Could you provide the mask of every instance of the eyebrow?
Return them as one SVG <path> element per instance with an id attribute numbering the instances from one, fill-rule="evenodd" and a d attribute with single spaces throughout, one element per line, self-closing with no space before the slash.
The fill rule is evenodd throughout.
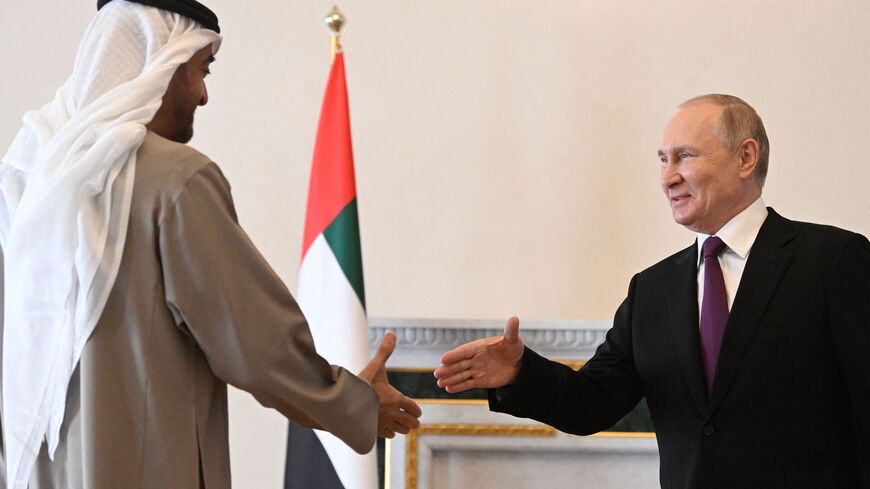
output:
<path id="1" fill-rule="evenodd" d="M 678 153 L 684 151 L 688 151 L 693 154 L 698 154 L 699 152 L 697 149 L 690 146 L 678 146 L 670 149 L 671 152 Z M 668 155 L 664 150 L 660 149 L 656 152 L 659 157 Z"/>

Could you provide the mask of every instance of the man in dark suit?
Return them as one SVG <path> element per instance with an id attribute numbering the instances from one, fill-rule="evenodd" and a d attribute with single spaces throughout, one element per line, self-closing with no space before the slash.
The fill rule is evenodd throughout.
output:
<path id="1" fill-rule="evenodd" d="M 472 388 L 489 388 L 490 409 L 544 422 L 569 433 L 585 435 L 608 429 L 646 396 L 659 443 L 661 487 L 670 489 L 759 488 L 870 488 L 870 320 L 870 243 L 865 236 L 828 226 L 791 221 L 765 207 L 761 198 L 769 151 L 763 124 L 753 109 L 738 97 L 708 94 L 685 102 L 667 125 L 659 153 L 662 186 L 676 222 L 699 234 L 696 243 L 634 276 L 603 344 L 579 372 L 545 359 L 522 345 L 517 318 L 509 319 L 503 335 L 467 343 L 444 355 L 435 374 L 440 385 L 452 393 Z"/>

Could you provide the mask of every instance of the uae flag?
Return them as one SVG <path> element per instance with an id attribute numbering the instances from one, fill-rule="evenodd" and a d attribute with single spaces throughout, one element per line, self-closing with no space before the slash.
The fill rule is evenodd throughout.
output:
<path id="1" fill-rule="evenodd" d="M 367 321 L 366 316 L 356 192 L 343 53 L 337 52 L 333 60 L 321 110 L 312 163 L 297 298 L 299 304 L 309 323 L 318 352 L 331 363 L 341 365 L 356 374 L 368 363 Z M 376 450 L 361 456 L 330 433 L 302 427 L 290 422 L 285 483 L 285 489 L 378 489 Z"/>

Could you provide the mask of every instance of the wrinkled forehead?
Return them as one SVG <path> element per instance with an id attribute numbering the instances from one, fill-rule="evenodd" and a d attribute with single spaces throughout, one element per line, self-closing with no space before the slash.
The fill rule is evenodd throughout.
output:
<path id="1" fill-rule="evenodd" d="M 679 108 L 666 125 L 662 137 L 662 149 L 693 143 L 705 142 L 712 138 L 718 138 L 716 130 L 722 113 L 723 107 L 708 103 L 701 102 L 692 104 Z"/>

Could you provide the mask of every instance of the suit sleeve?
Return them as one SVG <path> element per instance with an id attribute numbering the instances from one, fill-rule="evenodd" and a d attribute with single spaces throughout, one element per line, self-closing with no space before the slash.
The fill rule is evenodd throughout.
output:
<path id="1" fill-rule="evenodd" d="M 636 276 L 631 283 L 628 296 L 616 312 L 613 327 L 608 331 L 605 341 L 597 349 L 595 354 L 579 371 L 575 371 L 565 365 L 545 359 L 527 347 L 524 353 L 521 369 L 514 383 L 498 389 L 489 389 L 490 410 L 538 420 L 567 433 L 587 435 L 610 428 L 633 408 L 643 396 L 641 384 L 635 368 L 632 352 L 632 306 Z"/>
<path id="2" fill-rule="evenodd" d="M 359 453 L 370 451 L 376 439 L 378 400 L 374 390 L 364 381 L 342 368 L 329 365 L 316 351 L 306 320 L 284 284 L 267 263 L 238 224 L 227 182 L 213 162 L 192 176 L 173 205 L 164 214 L 159 225 L 159 246 L 167 303 L 178 325 L 196 341 L 216 376 L 226 382 L 252 394 L 262 405 L 273 408 L 302 425 L 330 431 Z"/>
<path id="3" fill-rule="evenodd" d="M 870 488 L 870 369 L 867 365 L 868 352 L 870 352 L 870 243 L 864 235 L 852 234 L 841 247 L 835 259 L 829 287 L 829 321 L 836 357 L 851 400 L 851 412 L 855 446 L 862 487 Z"/>

